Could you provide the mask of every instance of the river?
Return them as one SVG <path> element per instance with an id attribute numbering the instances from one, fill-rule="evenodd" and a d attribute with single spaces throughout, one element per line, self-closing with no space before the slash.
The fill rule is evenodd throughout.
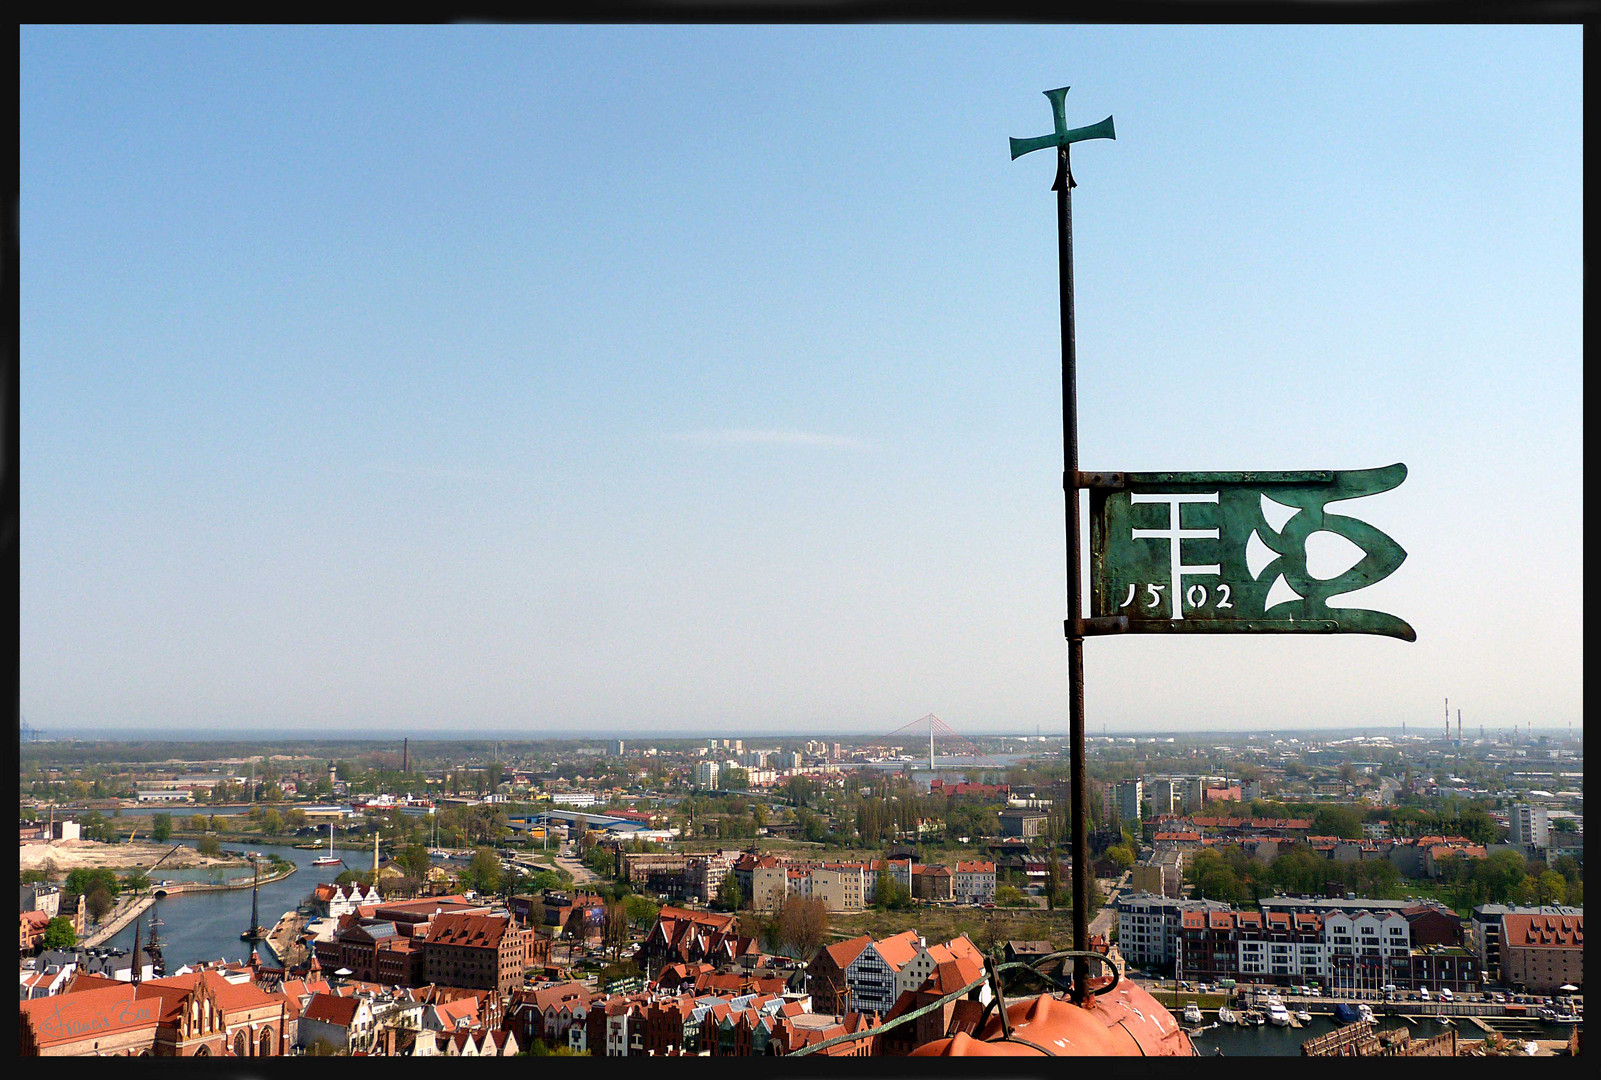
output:
<path id="1" fill-rule="evenodd" d="M 217 959 L 240 960 L 248 957 L 250 946 L 239 938 L 250 922 L 252 890 L 248 889 L 181 894 L 156 900 L 153 910 L 161 921 L 160 931 L 164 944 L 164 956 L 169 972 L 186 963 Z M 347 867 L 314 867 L 311 862 L 327 850 L 302 850 L 288 846 L 249 844 L 236 845 L 264 853 L 276 853 L 301 868 L 286 878 L 259 887 L 259 922 L 269 930 L 285 912 L 296 908 L 320 881 L 330 881 Z M 131 950 L 135 931 L 131 924 L 105 944 L 112 947 Z M 349 851 L 342 853 L 358 869 L 370 869 L 371 856 Z M 141 941 L 148 941 L 149 913 L 139 918 Z M 275 966 L 277 962 L 263 944 L 257 945 L 264 963 Z M 164 874 L 158 869 L 152 877 L 180 879 L 180 872 Z M 238 871 L 229 868 L 230 880 Z"/>

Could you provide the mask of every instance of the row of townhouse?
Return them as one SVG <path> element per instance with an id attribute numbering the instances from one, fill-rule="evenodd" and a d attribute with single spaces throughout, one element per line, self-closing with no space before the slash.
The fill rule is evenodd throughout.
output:
<path id="1" fill-rule="evenodd" d="M 745 853 L 731 866 L 737 883 L 756 910 L 770 910 L 790 895 L 822 899 L 831 912 L 857 912 L 877 901 L 879 874 L 887 875 L 915 898 L 936 902 L 977 905 L 994 902 L 997 863 L 989 860 L 958 861 L 952 866 L 918 863 L 909 858 L 854 861 L 789 860 L 778 856 Z"/>
<path id="2" fill-rule="evenodd" d="M 813 1040 L 808 1032 L 834 1029 L 851 1022 L 850 1017 L 812 1016 L 808 996 L 763 992 L 664 990 L 657 984 L 635 993 L 601 996 L 574 982 L 529 989 L 514 995 L 504 1024 L 527 1046 L 536 1040 L 595 1056 L 624 1057 L 700 1055 L 705 1056 L 766 1056 L 786 1054 Z"/>
<path id="3" fill-rule="evenodd" d="M 1461 948 L 1464 929 L 1455 914 L 1433 902 L 1376 900 L 1349 896 L 1345 898 L 1266 897 L 1257 902 L 1261 912 L 1240 912 L 1223 902 L 1180 899 L 1143 892 L 1122 895 L 1117 902 L 1119 948 L 1128 963 L 1166 967 L 1182 961 L 1185 967 L 1215 972 L 1229 967 L 1250 976 L 1327 974 L 1346 962 L 1339 958 L 1362 954 L 1392 964 L 1416 947 Z M 1182 956 L 1185 930 L 1215 925 L 1237 935 L 1231 944 L 1219 944 L 1215 935 L 1198 937 L 1188 957 Z"/>
<path id="4" fill-rule="evenodd" d="M 1414 838 L 1367 836 L 1360 840 L 1309 834 L 1310 819 L 1191 818 L 1169 817 L 1157 821 L 1152 841 L 1156 849 L 1189 852 L 1221 844 L 1238 844 L 1256 859 L 1269 861 L 1299 844 L 1305 844 L 1313 853 L 1332 862 L 1347 863 L 1387 859 L 1403 877 L 1432 878 L 1440 876 L 1442 860 L 1453 857 L 1480 859 L 1487 857 L 1486 847 L 1459 836 L 1422 836 Z"/>
<path id="5" fill-rule="evenodd" d="M 778 905 L 788 895 L 822 899 L 831 912 L 857 912 L 876 901 L 879 872 L 886 872 L 916 898 L 939 902 L 974 905 L 993 903 L 996 884 L 996 863 L 988 860 L 959 861 L 953 866 L 916 863 L 913 859 L 853 861 L 798 860 L 750 852 L 736 853 L 720 851 L 700 855 L 618 852 L 618 877 L 645 892 L 665 896 L 669 902 L 711 901 L 730 871 L 752 907 L 762 911 Z"/>
<path id="6" fill-rule="evenodd" d="M 299 1022 L 294 1046 L 307 1051 L 320 1045 L 342 1054 L 401 1056 L 459 1056 L 516 1055 L 522 1046 L 512 1029 L 502 1024 L 503 1010 L 499 994 L 437 986 L 410 988 L 359 982 L 327 982 L 318 977 L 285 980 L 281 990 L 299 1005 Z"/>
<path id="7" fill-rule="evenodd" d="M 1477 986 L 1479 967 L 1462 944 L 1462 927 L 1454 913 L 1430 903 L 1349 899 L 1265 898 L 1256 912 L 1239 911 L 1219 902 L 1175 900 L 1149 894 L 1136 894 L 1118 900 L 1119 948 L 1129 963 L 1175 965 L 1180 977 L 1202 980 L 1230 978 L 1261 982 L 1297 983 L 1316 980 L 1332 986 L 1443 985 L 1467 989 Z"/>

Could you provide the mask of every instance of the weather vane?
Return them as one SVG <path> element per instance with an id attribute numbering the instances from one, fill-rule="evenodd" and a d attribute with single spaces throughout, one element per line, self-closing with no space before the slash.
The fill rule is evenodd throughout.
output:
<path id="1" fill-rule="evenodd" d="M 1405 465 L 1353 471 L 1113 473 L 1082 473 L 1078 466 L 1075 321 L 1074 315 L 1070 147 L 1074 142 L 1115 138 L 1112 116 L 1086 127 L 1067 129 L 1064 87 L 1043 92 L 1051 102 L 1054 124 L 1050 135 L 1010 140 L 1011 159 L 1055 146 L 1062 346 L 1062 381 L 1068 618 L 1065 622 L 1070 686 L 1072 873 L 1074 944 L 1073 998 L 1081 1004 L 1090 996 L 1087 959 L 1089 890 L 1088 787 L 1085 776 L 1083 643 L 1086 636 L 1117 633 L 1372 633 L 1414 641 L 1416 632 L 1400 618 L 1380 612 L 1329 606 L 1328 600 L 1384 579 L 1402 563 L 1406 552 L 1383 532 L 1354 518 L 1326 512 L 1327 504 L 1391 490 L 1406 478 Z M 1365 557 L 1343 572 L 1324 578 L 1308 568 L 1307 541 L 1320 532 L 1343 537 L 1362 549 Z M 1091 616 L 1083 617 L 1079 490 L 1090 491 Z"/>

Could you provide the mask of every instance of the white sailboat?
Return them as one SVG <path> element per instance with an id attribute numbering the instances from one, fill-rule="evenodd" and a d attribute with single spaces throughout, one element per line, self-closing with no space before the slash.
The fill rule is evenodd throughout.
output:
<path id="1" fill-rule="evenodd" d="M 338 865 L 342 864 L 342 859 L 334 854 L 334 825 L 331 821 L 329 824 L 330 831 L 329 848 L 329 852 L 328 856 L 318 858 L 313 860 L 312 865 L 317 866 L 325 866 Z"/>

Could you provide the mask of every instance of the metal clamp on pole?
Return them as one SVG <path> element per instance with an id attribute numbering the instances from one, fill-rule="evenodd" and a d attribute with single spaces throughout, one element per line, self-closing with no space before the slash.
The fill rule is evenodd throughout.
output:
<path id="1" fill-rule="evenodd" d="M 1121 472 L 1089 472 L 1079 471 L 1076 488 L 1083 489 L 1112 490 L 1123 490 L 1126 486 L 1126 474 Z"/>
<path id="2" fill-rule="evenodd" d="M 1107 635 L 1125 633 L 1129 630 L 1128 616 L 1106 616 L 1079 619 L 1078 632 L 1079 637 Z M 1064 620 L 1064 635 L 1070 639 L 1075 636 L 1073 620 Z"/>

